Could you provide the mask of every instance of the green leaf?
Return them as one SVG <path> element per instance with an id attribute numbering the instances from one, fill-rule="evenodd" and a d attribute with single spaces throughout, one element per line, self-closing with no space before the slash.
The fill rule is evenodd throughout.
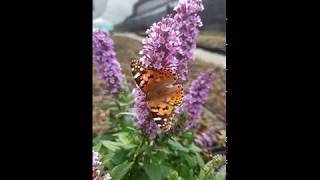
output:
<path id="1" fill-rule="evenodd" d="M 112 152 L 108 154 L 101 159 L 102 165 L 105 167 L 107 167 L 107 169 L 112 169 L 114 167 L 114 163 L 112 161 L 112 157 L 113 159 L 115 155 L 116 154 Z"/>
<path id="2" fill-rule="evenodd" d="M 134 101 L 131 101 L 127 102 L 119 102 L 119 106 L 124 107 L 124 106 L 128 106 L 134 103 Z"/>
<path id="3" fill-rule="evenodd" d="M 111 151 L 115 151 L 119 150 L 123 148 L 124 149 L 131 149 L 136 147 L 136 145 L 132 144 L 124 144 L 120 142 L 117 142 L 105 140 L 106 141 L 102 141 L 103 146 L 105 147 Z"/>
<path id="4" fill-rule="evenodd" d="M 182 180 L 184 179 L 179 176 L 177 171 L 172 171 L 168 177 L 167 179 L 170 180 Z"/>
<path id="5" fill-rule="evenodd" d="M 217 175 L 215 176 L 214 176 L 213 180 L 225 180 L 226 178 L 226 176 L 222 175 Z"/>
<path id="6" fill-rule="evenodd" d="M 190 148 L 189 146 L 190 151 L 194 153 L 198 153 L 202 151 L 200 148 L 193 144 L 191 144 Z"/>
<path id="7" fill-rule="evenodd" d="M 132 149 L 136 147 L 137 147 L 137 145 L 131 144 L 123 144 L 122 147 L 123 148 L 127 150 Z"/>
<path id="8" fill-rule="evenodd" d="M 162 148 L 158 151 L 165 153 L 166 154 L 170 154 L 171 152 L 169 148 L 165 147 Z"/>
<path id="9" fill-rule="evenodd" d="M 96 152 L 99 152 L 101 148 L 102 144 L 101 143 L 97 143 L 93 148 Z"/>
<path id="10" fill-rule="evenodd" d="M 200 172 L 198 178 L 198 180 L 209 180 L 213 179 L 216 174 L 218 169 L 222 169 L 220 168 L 225 165 L 225 157 L 224 157 L 221 155 L 216 155 L 211 159 L 213 160 L 208 161 L 203 167 Z"/>
<path id="11" fill-rule="evenodd" d="M 120 150 L 122 145 L 121 143 L 117 142 L 110 141 L 106 140 L 104 140 L 103 142 L 102 140 L 102 145 L 111 151 L 113 151 Z"/>
<path id="12" fill-rule="evenodd" d="M 131 116 L 135 117 L 135 113 L 127 112 L 123 112 L 116 114 L 117 119 L 118 118 L 125 115 L 130 116 Z"/>
<path id="13" fill-rule="evenodd" d="M 224 165 L 224 166 L 220 168 L 218 172 L 216 174 L 214 178 L 214 180 L 225 180 L 226 178 L 226 165 Z"/>
<path id="14" fill-rule="evenodd" d="M 158 162 L 166 160 L 168 158 L 168 154 L 164 152 L 160 151 L 157 152 L 150 157 L 154 160 L 160 161 Z"/>
<path id="15" fill-rule="evenodd" d="M 196 155 L 197 161 L 200 167 L 203 167 L 204 166 L 204 162 L 202 158 L 199 153 L 196 153 Z"/>
<path id="16" fill-rule="evenodd" d="M 112 180 L 120 180 L 129 172 L 131 168 L 134 163 L 132 162 L 128 163 L 128 161 L 125 161 L 125 162 L 113 168 L 110 172 L 110 174 L 112 178 Z"/>
<path id="17" fill-rule="evenodd" d="M 137 130 L 133 127 L 127 127 L 125 128 L 131 131 L 134 132 Z"/>
<path id="18" fill-rule="evenodd" d="M 94 101 L 93 106 L 104 110 L 110 109 L 116 107 L 117 107 L 115 103 L 106 104 L 104 103 L 95 103 Z"/>
<path id="19" fill-rule="evenodd" d="M 148 163 L 149 164 L 145 164 L 144 167 L 143 167 L 146 173 L 151 180 L 162 180 L 168 176 L 170 172 L 171 169 L 168 167 L 160 165 L 156 165 Z"/>
<path id="20" fill-rule="evenodd" d="M 198 176 L 197 180 L 210 180 L 214 179 L 214 175 L 213 172 L 210 172 L 200 171 L 199 178 Z"/>
<path id="21" fill-rule="evenodd" d="M 187 180 L 194 180 L 193 176 L 193 172 L 192 168 L 191 168 L 185 164 L 180 164 L 177 168 L 179 175 L 180 176 Z"/>
<path id="22" fill-rule="evenodd" d="M 123 98 L 121 99 L 120 99 L 116 101 L 115 102 L 115 103 L 119 108 L 129 106 L 134 103 L 134 100 L 132 99 L 127 99 Z"/>
<path id="23" fill-rule="evenodd" d="M 114 132 L 106 132 L 100 136 L 95 138 L 95 141 L 100 142 L 102 140 L 111 140 L 111 141 L 115 139 L 113 136 Z"/>
<path id="24" fill-rule="evenodd" d="M 178 141 L 170 139 L 170 140 L 167 142 L 171 145 L 172 149 L 185 152 L 189 152 L 189 149 L 182 146 Z"/>
<path id="25" fill-rule="evenodd" d="M 198 164 L 197 161 L 196 157 L 194 156 L 186 155 L 182 155 L 183 159 L 185 159 L 190 167 L 194 167 Z"/>
<path id="26" fill-rule="evenodd" d="M 133 166 L 134 169 L 131 170 L 132 173 L 130 173 L 130 177 L 128 177 L 128 180 L 153 180 L 149 178 L 145 171 L 136 166 Z"/>
<path id="27" fill-rule="evenodd" d="M 115 164 L 116 164 L 116 165 L 121 163 L 128 159 L 127 155 L 128 153 L 128 151 L 126 150 L 119 150 L 117 151 L 116 151 L 112 157 L 111 161 Z"/>
<path id="28" fill-rule="evenodd" d="M 194 138 L 194 134 L 190 131 L 186 131 L 183 135 L 190 143 L 193 142 Z"/>
<path id="29" fill-rule="evenodd" d="M 114 136 L 118 137 L 119 141 L 124 144 L 130 144 L 131 142 L 129 138 L 128 139 L 128 134 L 130 133 L 124 132 L 120 132 L 113 135 Z"/>

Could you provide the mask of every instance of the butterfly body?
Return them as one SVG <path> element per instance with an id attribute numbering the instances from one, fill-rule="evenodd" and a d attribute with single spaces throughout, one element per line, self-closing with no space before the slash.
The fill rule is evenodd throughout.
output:
<path id="1" fill-rule="evenodd" d="M 131 68 L 133 76 L 137 85 L 146 96 L 148 107 L 151 113 L 152 118 L 162 130 L 166 131 L 171 128 L 175 109 L 182 103 L 183 99 L 183 89 L 181 85 L 176 83 L 177 78 L 175 73 L 167 69 L 156 69 L 151 67 L 147 67 L 142 64 L 142 62 L 137 59 L 133 59 L 131 63 Z"/>

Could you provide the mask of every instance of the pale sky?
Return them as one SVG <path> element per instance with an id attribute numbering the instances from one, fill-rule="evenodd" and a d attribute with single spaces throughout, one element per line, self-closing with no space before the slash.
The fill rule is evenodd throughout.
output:
<path id="1" fill-rule="evenodd" d="M 107 4 L 106 4 L 106 0 L 94 0 L 94 4 L 95 10 L 93 14 L 94 18 L 96 16 L 104 19 L 107 20 L 115 25 L 121 22 L 127 17 L 130 15 L 131 15 L 133 6 L 138 0 L 107 0 Z"/>

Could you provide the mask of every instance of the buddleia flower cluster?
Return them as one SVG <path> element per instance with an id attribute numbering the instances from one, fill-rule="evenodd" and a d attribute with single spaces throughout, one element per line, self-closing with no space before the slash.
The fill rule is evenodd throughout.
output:
<path id="1" fill-rule="evenodd" d="M 101 175 L 100 168 L 101 162 L 99 160 L 99 156 L 98 152 L 97 152 L 93 150 L 92 159 L 92 179 L 95 180 L 110 180 L 111 178 L 110 174 L 106 171 Z"/>
<path id="2" fill-rule="evenodd" d="M 177 81 L 181 83 L 185 82 L 187 79 L 187 65 L 193 58 L 193 50 L 195 49 L 196 37 L 199 31 L 198 28 L 202 26 L 202 24 L 199 14 L 204 8 L 201 0 L 180 0 L 178 4 L 174 9 L 174 13 L 166 16 L 159 22 L 153 24 L 146 32 L 147 36 L 143 41 L 143 49 L 140 51 L 141 59 L 144 65 L 158 69 L 164 68 L 169 69 L 177 74 L 178 78 Z M 146 102 L 146 97 L 137 87 L 135 90 L 135 110 L 137 115 L 136 124 L 151 138 L 155 138 L 157 125 L 150 116 Z"/>
<path id="3" fill-rule="evenodd" d="M 201 115 L 201 108 L 203 104 L 204 104 L 209 92 L 212 88 L 213 75 L 212 71 L 207 73 L 200 73 L 200 74 L 196 80 L 192 81 L 191 86 L 185 96 L 184 102 L 183 103 L 180 109 L 180 111 L 185 112 L 187 113 L 188 121 L 187 119 L 188 127 L 189 128 L 194 128 Z"/>
<path id="4" fill-rule="evenodd" d="M 143 48 L 140 52 L 142 62 L 147 66 L 151 66 L 157 69 L 164 68 L 172 69 L 178 76 L 178 82 L 185 82 L 187 79 L 187 73 L 188 71 L 187 66 L 190 61 L 194 59 L 193 52 L 196 46 L 196 40 L 199 30 L 198 28 L 202 26 L 202 23 L 199 14 L 204 8 L 201 0 L 180 0 L 178 4 L 174 9 L 174 13 L 166 16 L 159 22 L 155 23 L 146 31 L 147 37 L 143 41 Z"/>
<path id="5" fill-rule="evenodd" d="M 226 142 L 225 129 L 218 129 L 214 127 L 209 127 L 205 129 L 197 132 L 194 140 L 195 144 L 203 149 L 207 149 L 214 146 L 219 146 L 226 147 Z"/>
<path id="6" fill-rule="evenodd" d="M 93 151 L 92 158 L 92 176 L 93 180 L 99 180 L 100 174 L 100 166 L 101 162 L 99 161 L 98 154 L 97 152 Z"/>
<path id="7" fill-rule="evenodd" d="M 157 131 L 157 126 L 156 122 L 151 119 L 153 118 L 150 118 L 150 113 L 148 108 L 145 94 L 138 88 L 136 88 L 134 89 L 135 99 L 135 103 L 134 105 L 135 113 L 137 116 L 135 120 L 137 127 L 141 128 L 144 132 L 151 139 L 155 138 Z"/>
<path id="8" fill-rule="evenodd" d="M 93 60 L 96 66 L 99 78 L 99 79 L 104 81 L 106 85 L 105 89 L 104 90 L 104 94 L 116 94 L 120 92 L 123 88 L 124 76 L 121 69 L 120 65 L 116 58 L 116 56 L 113 45 L 113 42 L 110 37 L 109 33 L 101 31 L 97 31 L 93 32 Z"/>

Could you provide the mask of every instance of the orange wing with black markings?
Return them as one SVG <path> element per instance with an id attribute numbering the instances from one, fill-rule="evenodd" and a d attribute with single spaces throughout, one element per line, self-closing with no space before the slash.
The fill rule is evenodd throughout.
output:
<path id="1" fill-rule="evenodd" d="M 169 70 L 165 69 L 161 69 L 159 70 L 152 68 L 144 66 L 141 61 L 133 58 L 131 66 L 132 73 L 138 87 L 146 94 L 148 107 L 151 112 L 153 116 L 153 120 L 157 123 L 160 128 L 166 131 L 170 129 L 172 124 L 172 120 L 176 107 L 182 103 L 183 99 L 183 87 L 179 84 L 175 84 L 177 79 L 176 74 Z"/>

